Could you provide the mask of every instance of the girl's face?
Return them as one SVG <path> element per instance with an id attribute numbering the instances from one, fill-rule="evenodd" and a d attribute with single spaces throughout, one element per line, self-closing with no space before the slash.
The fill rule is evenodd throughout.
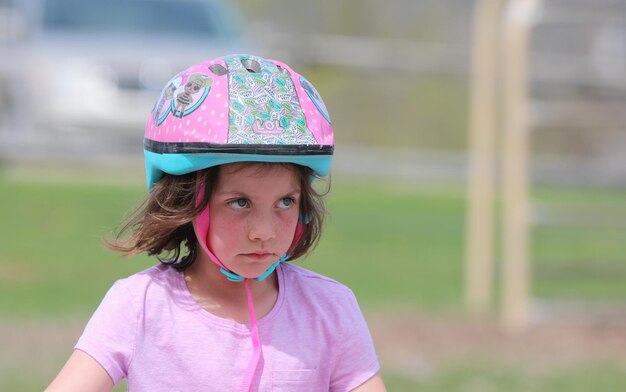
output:
<path id="1" fill-rule="evenodd" d="M 294 169 L 288 166 L 276 165 L 269 166 L 250 163 L 235 163 L 220 167 L 216 185 L 209 200 L 210 222 L 208 236 L 208 246 L 218 259 L 230 270 L 246 278 L 258 277 L 273 263 L 288 251 L 293 240 L 299 214 L 301 192 L 299 179 Z"/>

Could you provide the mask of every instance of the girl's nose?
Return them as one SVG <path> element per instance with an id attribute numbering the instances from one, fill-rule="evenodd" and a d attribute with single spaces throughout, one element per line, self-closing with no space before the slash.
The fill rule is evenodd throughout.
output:
<path id="1" fill-rule="evenodd" d="M 276 235 L 275 224 L 271 215 L 267 213 L 257 213 L 252 216 L 249 232 L 249 239 L 253 241 L 259 241 L 264 242 L 275 238 Z"/>

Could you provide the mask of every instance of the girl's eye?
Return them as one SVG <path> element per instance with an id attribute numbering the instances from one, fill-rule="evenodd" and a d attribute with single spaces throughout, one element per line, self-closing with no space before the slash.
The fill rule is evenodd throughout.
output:
<path id="1" fill-rule="evenodd" d="M 279 208 L 287 208 L 293 205 L 295 201 L 294 200 L 293 198 L 287 197 L 282 199 L 281 199 L 278 204 Z"/>
<path id="2" fill-rule="evenodd" d="M 243 199 L 239 199 L 233 200 L 228 202 L 228 205 L 236 209 L 242 209 L 248 207 L 248 202 L 247 200 L 242 198 Z"/>

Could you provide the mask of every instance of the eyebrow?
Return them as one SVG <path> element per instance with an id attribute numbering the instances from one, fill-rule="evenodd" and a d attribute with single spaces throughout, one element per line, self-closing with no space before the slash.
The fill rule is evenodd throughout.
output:
<path id="1" fill-rule="evenodd" d="M 217 196 L 224 196 L 233 195 L 240 196 L 246 198 L 250 198 L 245 192 L 234 190 L 231 191 L 227 190 L 228 191 L 217 192 L 213 193 Z M 282 197 L 292 196 L 301 194 L 301 188 L 297 188 L 290 191 L 284 193 Z"/>

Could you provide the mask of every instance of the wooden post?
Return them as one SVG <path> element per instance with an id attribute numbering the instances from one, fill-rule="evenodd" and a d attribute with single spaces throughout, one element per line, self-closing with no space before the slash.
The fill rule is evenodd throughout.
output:
<path id="1" fill-rule="evenodd" d="M 479 0 L 474 8 L 473 27 L 473 53 L 471 75 L 471 91 L 469 113 L 470 118 L 469 141 L 468 206 L 466 237 L 465 299 L 470 313 L 474 315 L 484 315 L 491 309 L 493 298 L 494 242 L 494 210 L 496 143 L 498 57 L 497 53 L 500 21 L 501 0 Z"/>
<path id="2" fill-rule="evenodd" d="M 529 261 L 529 174 L 529 141 L 530 137 L 529 108 L 527 85 L 528 43 L 534 15 L 538 0 L 511 0 L 505 13 L 502 39 L 503 89 L 504 114 L 503 121 L 503 164 L 502 183 L 503 205 L 503 257 L 501 319 L 503 327 L 510 332 L 520 331 L 528 325 L 530 320 L 529 285 L 530 268 Z"/>

